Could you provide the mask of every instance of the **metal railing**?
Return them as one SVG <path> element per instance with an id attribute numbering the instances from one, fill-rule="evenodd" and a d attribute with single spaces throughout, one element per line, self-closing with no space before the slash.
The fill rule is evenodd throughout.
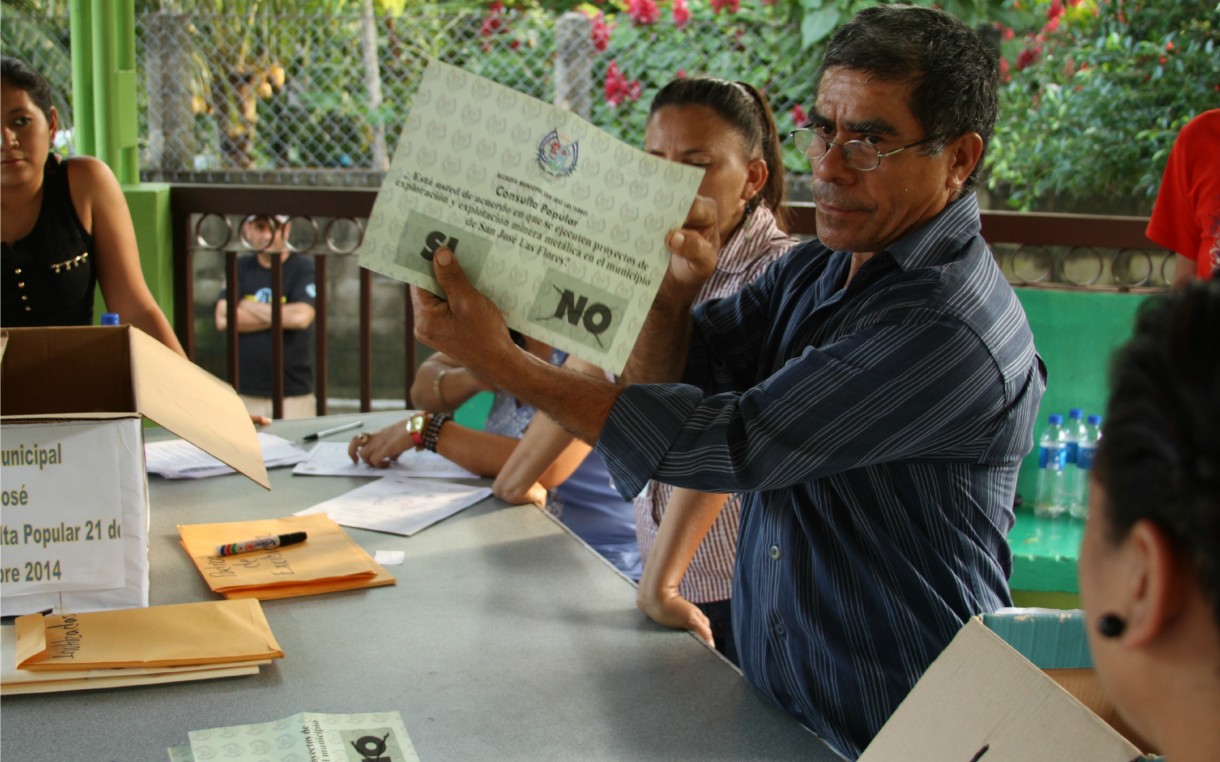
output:
<path id="1" fill-rule="evenodd" d="M 379 398 L 406 406 L 418 359 L 407 286 L 359 267 L 357 255 L 376 195 L 375 190 L 186 185 L 173 187 L 171 197 L 174 236 L 175 324 L 190 358 L 235 384 L 240 374 L 235 320 L 229 319 L 226 336 L 198 328 L 211 325 L 215 301 L 222 285 L 236 281 L 236 256 L 253 250 L 240 234 L 243 223 L 252 217 L 286 215 L 292 222 L 291 248 L 299 255 L 314 256 L 316 265 L 315 374 L 319 415 L 328 413 L 331 398 L 356 398 L 359 411 L 371 410 Z M 1139 291 L 1159 290 L 1171 283 L 1173 256 L 1143 237 L 1147 218 L 984 211 L 983 234 L 1013 286 L 1088 290 Z M 813 204 L 790 204 L 793 234 L 812 238 L 816 226 Z M 273 330 L 273 367 L 277 416 L 282 407 L 282 336 Z M 279 290 L 273 294 L 273 316 L 279 314 Z"/>

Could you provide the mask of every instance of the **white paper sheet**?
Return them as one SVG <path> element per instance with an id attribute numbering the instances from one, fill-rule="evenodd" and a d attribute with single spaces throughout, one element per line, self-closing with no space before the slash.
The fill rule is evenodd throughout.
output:
<path id="1" fill-rule="evenodd" d="M 491 495 L 490 488 L 391 474 L 332 499 L 298 512 L 297 515 L 322 512 L 341 525 L 400 535 L 409 536 Z"/>
<path id="2" fill-rule="evenodd" d="M 169 479 L 194 479 L 236 473 L 233 469 L 186 440 L 174 439 L 145 443 L 145 454 L 148 473 L 157 474 Z M 308 453 L 297 444 L 276 435 L 259 431 L 258 436 L 265 465 L 269 468 L 298 464 L 308 459 Z"/>
<path id="3" fill-rule="evenodd" d="M 293 470 L 294 475 L 329 476 L 348 476 L 377 478 L 392 474 L 416 477 L 447 478 L 479 478 L 478 476 L 436 453 L 424 450 L 409 450 L 402 453 L 397 460 L 384 469 L 374 468 L 363 462 L 353 463 L 348 454 L 348 443 L 319 443 L 312 448 L 306 460 L 296 465 Z"/>
<path id="4" fill-rule="evenodd" d="M 653 156 L 621 142 L 570 112 L 438 61 L 431 61 L 411 102 L 411 110 L 390 167 L 370 216 L 358 263 L 363 267 L 441 294 L 433 275 L 431 256 L 441 244 L 453 250 L 472 284 L 500 307 L 509 326 L 615 373 L 622 370 L 671 259 L 664 242 L 666 234 L 683 223 L 702 179 L 702 170 Z"/>

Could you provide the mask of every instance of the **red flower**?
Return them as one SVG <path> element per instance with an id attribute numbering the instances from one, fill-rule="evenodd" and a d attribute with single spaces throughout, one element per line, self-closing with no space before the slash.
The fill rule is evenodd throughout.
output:
<path id="1" fill-rule="evenodd" d="M 607 68 L 604 91 L 606 100 L 609 105 L 616 108 L 625 101 L 636 101 L 641 95 L 641 86 L 638 80 L 628 81 L 618 68 L 616 60 L 612 60 Z"/>
<path id="2" fill-rule="evenodd" d="M 675 73 L 675 78 L 680 79 L 685 77 L 686 73 L 684 69 L 680 69 Z"/>
<path id="3" fill-rule="evenodd" d="M 737 13 L 740 9 L 741 0 L 709 0 L 714 13 L 718 15 L 722 10 L 727 9 L 731 13 Z"/>
<path id="4" fill-rule="evenodd" d="M 489 6 L 489 15 L 483 20 L 480 31 L 480 35 L 485 38 L 489 37 L 493 34 L 500 30 L 503 23 L 503 18 L 504 4 L 499 0 L 493 0 Z M 484 45 L 485 51 L 488 47 Z"/>
<path id="5" fill-rule="evenodd" d="M 1037 59 L 1041 51 L 1040 45 L 1030 48 L 1025 48 L 1019 55 L 1016 64 L 1017 71 L 1023 70 L 1034 63 Z"/>
<path id="6" fill-rule="evenodd" d="M 591 39 L 594 47 L 597 51 L 601 52 L 605 51 L 608 47 L 612 30 L 612 27 L 606 23 L 604 13 L 599 12 L 592 20 L 591 35 Z"/>
<path id="7" fill-rule="evenodd" d="M 687 5 L 686 0 L 673 0 L 672 13 L 673 20 L 675 25 L 678 29 L 682 29 L 690 19 L 691 13 Z"/>
<path id="8" fill-rule="evenodd" d="M 627 12 L 631 17 L 635 25 L 640 26 L 652 24 L 656 22 L 659 18 L 660 12 L 655 0 L 628 0 L 628 5 Z"/>
<path id="9" fill-rule="evenodd" d="M 1048 21 L 1055 20 L 1062 16 L 1065 10 L 1061 0 L 1053 0 L 1047 10 L 1047 17 Z"/>
<path id="10" fill-rule="evenodd" d="M 802 127 L 808 124 L 809 119 L 807 114 L 800 104 L 795 104 L 792 109 L 792 115 L 794 124 L 799 127 Z"/>
<path id="11" fill-rule="evenodd" d="M 1010 66 L 1006 57 L 1001 57 L 999 65 L 999 70 L 1000 80 L 1006 83 L 1011 81 Z"/>

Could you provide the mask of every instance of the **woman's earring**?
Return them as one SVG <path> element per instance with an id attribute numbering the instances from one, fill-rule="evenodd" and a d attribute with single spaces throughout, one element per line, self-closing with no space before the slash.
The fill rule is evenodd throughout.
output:
<path id="1" fill-rule="evenodd" d="M 1098 618 L 1096 625 L 1098 633 L 1103 637 L 1110 639 L 1119 638 L 1125 630 L 1126 624 L 1122 618 L 1115 614 L 1109 614 L 1104 614 Z"/>

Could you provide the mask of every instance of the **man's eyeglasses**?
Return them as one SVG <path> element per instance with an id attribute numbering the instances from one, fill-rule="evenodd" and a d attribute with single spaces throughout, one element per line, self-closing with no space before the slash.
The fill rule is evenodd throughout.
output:
<path id="1" fill-rule="evenodd" d="M 851 140 L 841 144 L 827 140 L 812 129 L 802 128 L 793 131 L 788 136 L 797 148 L 815 165 L 827 154 L 832 146 L 839 147 L 845 164 L 854 170 L 866 172 L 875 170 L 880 164 L 882 158 L 894 155 L 909 148 L 932 142 L 928 138 L 883 153 L 878 151 L 876 147 L 867 141 Z"/>

